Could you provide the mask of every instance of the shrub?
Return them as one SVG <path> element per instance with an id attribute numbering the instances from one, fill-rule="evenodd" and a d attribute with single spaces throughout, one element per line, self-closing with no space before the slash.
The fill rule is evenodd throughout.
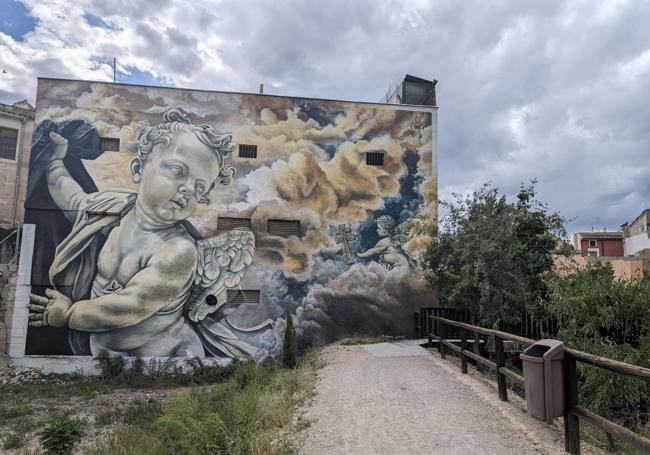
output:
<path id="1" fill-rule="evenodd" d="M 293 320 L 288 308 L 287 306 L 286 313 L 286 325 L 283 343 L 282 365 L 286 368 L 295 368 L 297 360 L 297 351 L 296 336 L 293 324 Z"/>
<path id="2" fill-rule="evenodd" d="M 72 454 L 73 448 L 81 439 L 85 433 L 86 421 L 82 419 L 71 419 L 67 417 L 53 419 L 44 429 L 37 433 L 41 446 L 47 455 L 68 455 Z"/>
<path id="3" fill-rule="evenodd" d="M 126 364 L 124 358 L 120 356 L 111 356 L 106 353 L 102 353 L 95 358 L 99 365 L 101 372 L 101 377 L 105 380 L 115 380 L 121 377 L 125 374 L 125 368 Z"/>

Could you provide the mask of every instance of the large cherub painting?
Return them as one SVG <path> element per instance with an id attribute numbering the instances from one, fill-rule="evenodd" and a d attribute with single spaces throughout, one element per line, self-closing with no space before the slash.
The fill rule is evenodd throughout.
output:
<path id="1" fill-rule="evenodd" d="M 30 312 L 25 351 L 29 355 L 96 355 L 100 353 L 148 357 L 244 357 L 258 360 L 281 354 L 287 309 L 291 314 L 300 347 L 350 336 L 413 335 L 413 310 L 435 304 L 435 293 L 423 278 L 422 261 L 437 215 L 435 164 L 435 110 L 429 108 L 76 81 L 41 79 L 38 86 L 35 129 L 30 157 L 25 222 L 34 225 Z"/>
<path id="2" fill-rule="evenodd" d="M 230 326 L 227 316 L 219 317 L 219 309 L 225 305 L 226 289 L 236 287 L 253 259 L 255 241 L 252 231 L 234 230 L 203 240 L 188 221 L 200 204 L 205 204 L 220 185 L 230 185 L 235 171 L 228 161 L 232 148 L 230 134 L 219 134 L 212 125 L 194 125 L 180 109 L 171 109 L 164 113 L 160 125 L 142 127 L 127 148 L 133 156 L 129 171 L 139 190 L 107 189 L 87 194 L 66 168 L 65 159 L 71 142 L 79 136 L 78 131 L 93 127 L 81 122 L 73 131 L 49 122 L 40 126 L 34 148 L 50 150 L 45 167 L 47 189 L 58 207 L 72 219 L 73 229 L 57 247 L 49 272 L 52 287 L 45 290 L 44 295 L 31 295 L 29 320 L 32 327 L 68 327 L 71 350 L 76 354 L 96 355 L 106 353 L 111 355 L 201 357 L 207 353 L 218 356 L 241 357 L 252 356 L 257 349 L 238 338 L 237 332 L 261 330 L 271 325 L 269 321 L 247 329 Z M 56 282 L 69 282 L 72 286 L 66 294 L 54 288 Z"/>

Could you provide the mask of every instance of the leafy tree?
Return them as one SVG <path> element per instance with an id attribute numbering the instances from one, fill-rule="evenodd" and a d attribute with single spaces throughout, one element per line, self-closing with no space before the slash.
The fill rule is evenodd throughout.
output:
<path id="1" fill-rule="evenodd" d="M 566 235 L 564 227 L 565 220 L 558 213 L 550 213 L 545 205 L 536 199 L 533 180 L 529 185 L 522 185 L 515 202 L 509 202 L 504 195 L 500 195 L 497 188 L 487 184 L 471 195 L 455 195 L 456 199 L 453 203 L 440 203 L 447 212 L 441 221 L 436 241 L 431 245 L 425 256 L 428 280 L 439 288 L 440 305 L 470 310 L 475 323 L 497 325 L 501 322 L 517 322 L 524 311 L 538 308 L 537 304 L 545 299 L 547 291 L 543 275 L 553 268 L 552 251 L 559 238 Z"/>

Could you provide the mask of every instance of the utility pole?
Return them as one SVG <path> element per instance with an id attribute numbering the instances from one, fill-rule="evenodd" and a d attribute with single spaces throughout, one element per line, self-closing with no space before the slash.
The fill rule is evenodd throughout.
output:
<path id="1" fill-rule="evenodd" d="M 113 61 L 113 83 L 116 83 L 116 59 L 114 56 Z"/>

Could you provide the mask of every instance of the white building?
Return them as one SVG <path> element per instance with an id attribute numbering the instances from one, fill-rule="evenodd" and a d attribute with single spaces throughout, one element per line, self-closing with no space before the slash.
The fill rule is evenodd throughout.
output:
<path id="1" fill-rule="evenodd" d="M 650 209 L 645 209 L 632 223 L 623 225 L 624 247 L 624 254 L 627 256 L 631 256 L 636 254 L 643 249 L 650 249 Z"/>

